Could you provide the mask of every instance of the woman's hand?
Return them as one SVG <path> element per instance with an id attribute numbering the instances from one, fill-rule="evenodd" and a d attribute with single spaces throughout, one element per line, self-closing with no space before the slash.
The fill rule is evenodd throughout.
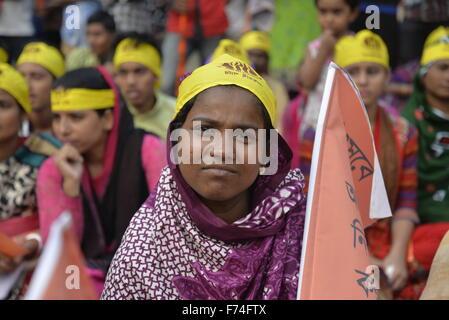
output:
<path id="1" fill-rule="evenodd" d="M 8 273 L 14 270 L 19 264 L 21 260 L 22 259 L 12 258 L 0 253 L 0 274 L 3 273 Z"/>
<path id="2" fill-rule="evenodd" d="M 16 269 L 23 260 L 28 259 L 35 257 L 39 250 L 39 246 L 40 246 L 39 242 L 35 239 L 27 239 L 27 235 L 21 235 L 13 239 L 19 245 L 27 250 L 29 252 L 24 256 L 13 258 L 8 256 L 0 253 L 0 273 L 6 273 L 11 272 Z"/>
<path id="3" fill-rule="evenodd" d="M 390 282 L 392 285 L 392 289 L 396 291 L 402 289 L 406 285 L 408 277 L 407 263 L 403 255 L 397 254 L 390 251 L 386 258 L 382 262 L 382 267 L 384 271 L 388 277 Z"/>
<path id="4" fill-rule="evenodd" d="M 73 197 L 79 195 L 80 191 L 81 180 L 83 171 L 83 159 L 79 152 L 73 146 L 69 144 L 65 144 L 62 148 L 55 153 L 54 157 L 56 165 L 60 172 L 63 177 L 63 186 L 64 192 L 68 195 Z"/>
<path id="5" fill-rule="evenodd" d="M 324 30 L 322 36 L 321 46 L 322 50 L 325 50 L 327 54 L 331 54 L 333 51 L 336 44 L 338 40 L 331 30 Z"/>

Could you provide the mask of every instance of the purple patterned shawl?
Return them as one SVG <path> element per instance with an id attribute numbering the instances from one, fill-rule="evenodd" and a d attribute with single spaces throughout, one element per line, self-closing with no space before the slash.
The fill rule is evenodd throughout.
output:
<path id="1" fill-rule="evenodd" d="M 298 168 L 290 171 L 291 150 L 279 135 L 279 169 L 277 174 L 272 176 L 259 176 L 253 187 L 253 208 L 248 215 L 230 225 L 214 215 L 199 199 L 182 177 L 177 167 L 168 158 L 169 166 L 163 169 L 156 190 L 135 214 L 123 238 L 110 267 L 101 299 L 198 299 L 202 300 L 217 299 L 296 299 L 304 222 L 305 198 L 303 192 L 303 177 Z"/>

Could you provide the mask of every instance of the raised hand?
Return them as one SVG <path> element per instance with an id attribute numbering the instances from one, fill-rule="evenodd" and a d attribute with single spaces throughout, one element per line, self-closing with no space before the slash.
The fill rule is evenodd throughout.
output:
<path id="1" fill-rule="evenodd" d="M 83 171 L 83 159 L 80 153 L 73 146 L 69 144 L 65 144 L 62 148 L 55 153 L 54 157 L 56 165 L 60 172 L 63 177 L 63 185 L 64 191 L 67 195 L 72 196 L 79 196 L 81 182 Z"/>

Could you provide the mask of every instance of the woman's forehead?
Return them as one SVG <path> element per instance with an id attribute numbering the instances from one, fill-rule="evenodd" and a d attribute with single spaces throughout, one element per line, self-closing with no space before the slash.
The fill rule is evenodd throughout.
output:
<path id="1" fill-rule="evenodd" d="M 438 60 L 433 63 L 430 67 L 429 69 L 433 67 L 448 66 L 449 66 L 449 59 L 445 59 L 443 60 Z"/>
<path id="2" fill-rule="evenodd" d="M 37 74 L 48 75 L 51 77 L 52 75 L 47 69 L 40 65 L 36 63 L 28 62 L 24 62 L 17 67 L 19 71 L 23 72 L 24 73 L 33 73 Z"/>
<path id="3" fill-rule="evenodd" d="M 243 105 L 252 106 L 256 109 L 259 108 L 259 100 L 253 93 L 248 90 L 235 85 L 223 85 L 209 88 L 198 94 L 198 95 L 195 101 L 194 107 L 197 106 L 206 107 L 209 105 L 213 105 L 218 108 L 221 107 L 227 109 L 230 105 L 235 104 L 236 101 Z"/>
<path id="4" fill-rule="evenodd" d="M 378 63 L 372 62 L 367 62 L 361 61 L 363 62 L 358 62 L 350 65 L 345 68 L 345 69 L 350 70 L 361 69 L 359 70 L 374 68 L 378 69 L 382 68 L 386 68 L 385 67 Z"/>
<path id="5" fill-rule="evenodd" d="M 0 89 L 0 99 L 3 101 L 10 102 L 14 101 L 14 102 L 16 101 L 14 97 L 9 93 L 5 90 L 4 89 Z"/>
<path id="6" fill-rule="evenodd" d="M 217 86 L 209 89 L 199 94 L 188 116 L 191 119 L 199 117 L 217 121 L 231 121 L 248 122 L 254 124 L 263 123 L 263 118 L 261 110 L 260 111 L 261 106 L 256 97 L 250 92 L 242 88 L 234 86 Z"/>
<path id="7" fill-rule="evenodd" d="M 74 115 L 72 114 L 81 115 L 87 115 L 85 116 L 94 115 L 96 112 L 93 110 L 84 110 L 80 109 L 80 110 L 59 111 L 53 111 L 54 114 L 63 115 Z"/>

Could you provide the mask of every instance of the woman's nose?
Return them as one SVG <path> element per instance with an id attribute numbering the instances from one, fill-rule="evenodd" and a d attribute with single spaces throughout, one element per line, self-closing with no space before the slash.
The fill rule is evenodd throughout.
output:
<path id="1" fill-rule="evenodd" d="M 65 136 L 69 135 L 71 131 L 71 127 L 69 121 L 63 117 L 60 121 L 59 125 L 60 129 L 60 133 Z"/>

